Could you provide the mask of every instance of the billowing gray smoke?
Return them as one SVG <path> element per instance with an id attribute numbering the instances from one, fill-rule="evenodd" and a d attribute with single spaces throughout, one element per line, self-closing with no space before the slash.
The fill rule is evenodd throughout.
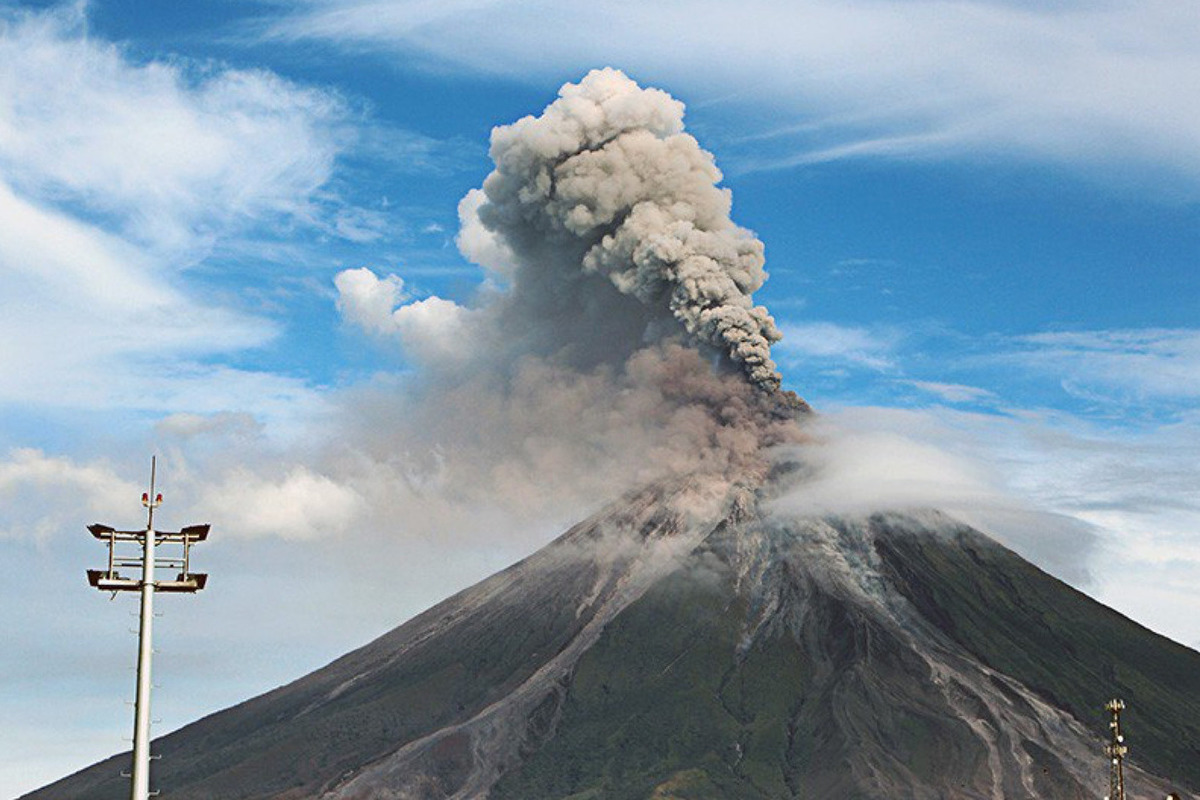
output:
<path id="1" fill-rule="evenodd" d="M 766 470 L 765 450 L 796 438 L 796 416 L 807 407 L 793 394 L 782 390 L 769 346 L 780 337 L 769 314 L 750 300 L 765 279 L 762 243 L 730 220 L 731 199 L 711 156 L 683 131 L 683 106 L 662 91 L 642 88 L 617 70 L 605 69 L 567 86 L 543 113 L 494 130 L 491 149 L 496 169 L 461 204 L 460 249 L 493 274 L 468 306 L 433 297 L 411 302 L 399 277 L 380 278 L 367 269 L 347 270 L 336 278 L 343 316 L 380 335 L 396 335 L 418 368 L 400 385 L 358 395 L 346 441 L 360 442 L 372 461 L 407 475 L 416 492 L 438 491 L 467 507 L 495 501 L 524 512 L 571 513 L 663 477 L 706 476 L 714 492 L 753 481 Z"/>
<path id="2" fill-rule="evenodd" d="M 660 90 L 642 89 L 618 70 L 591 71 L 579 84 L 567 84 L 541 116 L 525 118 L 493 132 L 491 154 L 496 166 L 483 185 L 486 200 L 478 209 L 479 220 L 514 253 L 514 295 L 532 292 L 572 309 L 589 306 L 577 293 L 595 291 L 584 275 L 603 275 L 620 293 L 638 299 L 648 310 L 647 328 L 637 333 L 657 338 L 672 331 L 662 318 L 673 318 L 692 340 L 711 346 L 741 368 L 752 383 L 770 391 L 781 383 L 769 347 L 781 337 L 766 309 L 752 304 L 751 295 L 766 279 L 762 242 L 730 220 L 731 192 L 716 185 L 722 177 L 711 156 L 683 128 L 683 105 Z M 585 316 L 578 324 L 596 321 Z"/>

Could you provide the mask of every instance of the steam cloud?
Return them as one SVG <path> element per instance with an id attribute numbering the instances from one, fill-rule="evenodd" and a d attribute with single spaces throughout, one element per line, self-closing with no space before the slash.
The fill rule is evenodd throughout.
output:
<path id="1" fill-rule="evenodd" d="M 730 220 L 731 198 L 710 155 L 683 128 L 683 105 L 660 90 L 642 88 L 617 70 L 593 70 L 579 84 L 567 84 L 543 113 L 494 130 L 490 149 L 496 168 L 460 205 L 460 250 L 490 271 L 490 279 L 469 307 L 434 298 L 412 301 L 402 280 L 363 269 L 343 271 L 336 280 L 343 317 L 373 334 L 398 338 L 419 369 L 402 387 L 386 386 L 357 394 L 348 440 L 364 442 L 373 459 L 393 462 L 403 452 L 412 483 L 478 501 L 481 494 L 530 509 L 609 500 L 617 492 L 670 476 L 710 475 L 732 485 L 765 471 L 764 449 L 797 438 L 796 420 L 808 407 L 792 393 L 783 390 L 769 347 L 781 337 L 766 309 L 752 304 L 751 295 L 766 280 L 762 242 Z"/>

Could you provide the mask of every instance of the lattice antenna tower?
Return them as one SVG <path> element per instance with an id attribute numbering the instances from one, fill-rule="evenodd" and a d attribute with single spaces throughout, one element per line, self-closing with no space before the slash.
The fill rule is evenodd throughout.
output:
<path id="1" fill-rule="evenodd" d="M 1110 741 L 1105 747 L 1105 752 L 1109 760 L 1109 790 L 1105 800 L 1126 800 L 1123 770 L 1123 761 L 1129 749 L 1124 742 L 1120 719 L 1121 711 L 1125 709 L 1125 702 L 1120 699 L 1112 699 L 1105 705 L 1105 709 L 1111 713 L 1110 728 Z"/>
<path id="2" fill-rule="evenodd" d="M 87 570 L 88 583 L 99 590 L 113 593 L 125 591 L 140 593 L 139 644 L 133 751 L 130 800 L 146 800 L 156 792 L 150 792 L 150 706 L 153 600 L 155 592 L 193 593 L 206 587 L 207 574 L 190 572 L 190 548 L 192 544 L 207 540 L 209 524 L 192 525 L 177 531 L 157 531 L 154 527 L 154 511 L 162 502 L 162 495 L 156 492 L 156 458 L 152 458 L 149 492 L 142 494 L 142 503 L 148 513 L 146 526 L 143 530 L 123 531 L 97 522 L 87 527 L 93 536 L 108 546 L 107 569 Z M 155 550 L 161 545 L 176 545 L 178 556 L 158 557 Z M 156 567 L 177 571 L 174 580 L 156 580 Z M 140 571 L 140 577 L 125 577 L 119 571 L 122 567 Z"/>

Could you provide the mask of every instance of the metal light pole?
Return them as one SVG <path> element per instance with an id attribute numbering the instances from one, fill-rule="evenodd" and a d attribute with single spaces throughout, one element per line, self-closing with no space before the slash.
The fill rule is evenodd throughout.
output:
<path id="1" fill-rule="evenodd" d="M 108 546 L 108 564 L 106 570 L 87 570 L 89 584 L 102 591 L 139 591 L 140 598 L 139 651 L 137 673 L 131 800 L 147 800 L 150 796 L 150 707 L 153 599 L 156 591 L 195 593 L 206 586 L 207 574 L 189 572 L 190 547 L 192 543 L 206 540 L 210 528 L 208 524 L 188 526 L 176 532 L 154 530 L 154 511 L 162 502 L 162 495 L 155 492 L 156 458 L 152 458 L 150 490 L 142 496 L 142 504 L 149 510 L 145 530 L 122 531 L 97 523 L 88 526 L 89 532 Z M 181 557 L 157 558 L 155 552 L 158 544 L 174 543 L 183 545 Z M 155 566 L 179 569 L 178 575 L 174 581 L 156 581 Z M 140 546 L 140 555 L 117 554 L 118 543 L 129 543 Z M 117 570 L 122 567 L 141 568 L 141 579 L 123 577 Z"/>
<path id="2" fill-rule="evenodd" d="M 1105 746 L 1105 752 L 1110 760 L 1110 771 L 1109 790 L 1106 800 L 1126 800 L 1123 772 L 1123 761 L 1128 751 L 1121 728 L 1120 719 L 1121 711 L 1126 707 L 1122 699 L 1111 699 L 1104 708 L 1111 713 L 1111 720 L 1109 724 L 1111 735 L 1110 743 Z"/>

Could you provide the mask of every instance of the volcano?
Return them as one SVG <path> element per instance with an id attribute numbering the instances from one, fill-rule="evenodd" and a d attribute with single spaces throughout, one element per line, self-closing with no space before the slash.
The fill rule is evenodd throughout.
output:
<path id="1" fill-rule="evenodd" d="M 1103 796 L 1107 778 L 1104 702 L 1116 695 L 1130 703 L 1125 725 L 1132 747 L 1126 773 L 1130 798 L 1155 798 L 1200 787 L 1200 654 L 1149 631 L 1043 572 L 977 530 L 933 510 L 835 517 L 776 514 L 772 503 L 785 481 L 774 479 L 758 489 L 716 489 L 705 481 L 676 480 L 635 493 L 579 524 L 529 558 L 450 598 L 375 641 L 282 688 L 203 719 L 156 741 L 155 787 L 180 800 L 256 798 L 334 800 L 468 798 L 533 800 L 606 798 L 1075 798 Z M 126 798 L 128 755 L 114 757 L 26 796 L 29 800 Z"/>

